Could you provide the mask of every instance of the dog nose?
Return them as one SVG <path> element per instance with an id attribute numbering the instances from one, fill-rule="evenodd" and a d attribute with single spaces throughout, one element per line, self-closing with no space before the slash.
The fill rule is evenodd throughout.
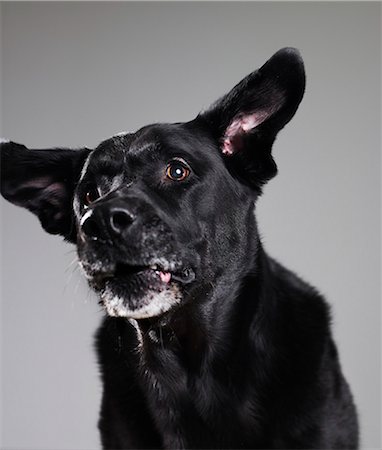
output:
<path id="1" fill-rule="evenodd" d="M 92 239 L 99 239 L 101 235 L 101 229 L 96 218 L 97 217 L 94 217 L 93 211 L 90 211 L 86 213 L 85 214 L 81 221 L 81 229 L 84 235 Z"/>
<path id="2" fill-rule="evenodd" d="M 135 219 L 134 215 L 131 212 L 124 208 L 114 208 L 110 214 L 110 225 L 112 230 L 117 234 L 122 234 L 125 229 L 132 224 Z"/>
<path id="3" fill-rule="evenodd" d="M 107 208 L 98 207 L 88 211 L 84 216 L 80 223 L 83 234 L 87 237 L 94 240 L 101 240 L 106 241 L 109 237 L 112 238 L 120 235 L 134 222 L 135 217 L 128 209 L 119 207 Z"/>

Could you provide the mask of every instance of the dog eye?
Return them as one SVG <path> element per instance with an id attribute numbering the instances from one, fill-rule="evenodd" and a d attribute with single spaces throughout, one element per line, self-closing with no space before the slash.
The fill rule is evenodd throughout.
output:
<path id="1" fill-rule="evenodd" d="M 175 160 L 167 165 L 166 174 L 167 178 L 168 178 L 174 181 L 182 181 L 188 177 L 190 173 L 190 169 L 186 166 L 186 164 L 181 161 Z"/>
<path id="2" fill-rule="evenodd" d="M 97 187 L 94 185 L 89 185 L 84 196 L 84 205 L 87 206 L 88 206 L 95 201 L 100 197 Z"/>

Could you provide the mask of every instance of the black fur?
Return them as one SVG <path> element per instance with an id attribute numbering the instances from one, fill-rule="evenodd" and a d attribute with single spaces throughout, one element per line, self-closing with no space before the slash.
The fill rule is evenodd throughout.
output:
<path id="1" fill-rule="evenodd" d="M 297 51 L 288 48 L 279 51 L 260 69 L 251 74 L 210 108 L 188 123 L 150 125 L 134 133 L 116 136 L 103 142 L 94 150 L 30 150 L 13 142 L 1 145 L 2 178 L 1 191 L 5 198 L 34 212 L 48 232 L 62 234 L 68 241 L 77 242 L 79 259 L 93 289 L 97 291 L 108 314 L 97 334 L 97 347 L 104 388 L 99 426 L 104 449 L 145 448 L 174 448 L 349 449 L 358 447 L 358 429 L 356 413 L 349 388 L 342 374 L 336 348 L 331 335 L 329 308 L 318 292 L 267 255 L 261 245 L 254 214 L 254 203 L 264 183 L 275 175 L 277 170 L 270 151 L 277 133 L 293 116 L 302 98 L 305 86 L 303 62 Z M 184 178 L 177 181 L 171 174 Z"/>

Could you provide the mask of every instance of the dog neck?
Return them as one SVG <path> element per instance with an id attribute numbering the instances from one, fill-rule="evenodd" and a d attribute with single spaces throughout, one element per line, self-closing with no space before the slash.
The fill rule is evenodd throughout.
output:
<path id="1" fill-rule="evenodd" d="M 264 308 L 270 307 L 262 296 L 264 280 L 269 280 L 269 260 L 258 241 L 253 263 L 249 270 L 241 277 L 230 281 L 230 287 L 228 296 L 226 288 L 220 289 L 219 281 L 215 286 L 212 282 L 201 286 L 193 296 L 193 300 L 174 311 L 160 318 L 139 320 L 134 324 L 140 341 L 140 353 L 145 361 L 149 361 L 155 355 L 159 348 L 164 349 L 175 356 L 181 358 L 181 364 L 188 370 L 199 371 L 202 366 L 207 365 L 214 360 L 229 362 L 237 353 L 237 348 L 244 345 L 249 338 L 251 331 L 255 327 L 258 315 L 263 316 Z M 219 295 L 223 290 L 226 295 Z"/>

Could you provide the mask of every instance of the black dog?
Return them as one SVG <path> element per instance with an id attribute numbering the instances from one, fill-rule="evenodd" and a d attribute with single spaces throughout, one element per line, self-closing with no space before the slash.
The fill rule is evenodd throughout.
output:
<path id="1" fill-rule="evenodd" d="M 117 135 L 103 142 L 95 149 L 67 149 L 33 150 L 12 142 L 1 144 L 1 192 L 6 199 L 35 213 L 46 231 L 63 235 L 66 240 L 77 243 L 79 260 L 92 288 L 97 291 L 108 315 L 98 333 L 97 345 L 104 386 L 100 425 L 103 448 L 195 448 L 350 449 L 358 446 L 357 418 L 350 391 L 341 371 L 336 348 L 331 336 L 328 306 L 319 293 L 268 256 L 262 248 L 254 214 L 254 205 L 264 183 L 276 174 L 276 165 L 271 154 L 271 147 L 279 130 L 292 118 L 303 96 L 305 85 L 303 62 L 295 49 L 286 48 L 278 52 L 262 67 L 248 76 L 210 108 L 188 123 L 149 125 L 134 133 Z"/>

